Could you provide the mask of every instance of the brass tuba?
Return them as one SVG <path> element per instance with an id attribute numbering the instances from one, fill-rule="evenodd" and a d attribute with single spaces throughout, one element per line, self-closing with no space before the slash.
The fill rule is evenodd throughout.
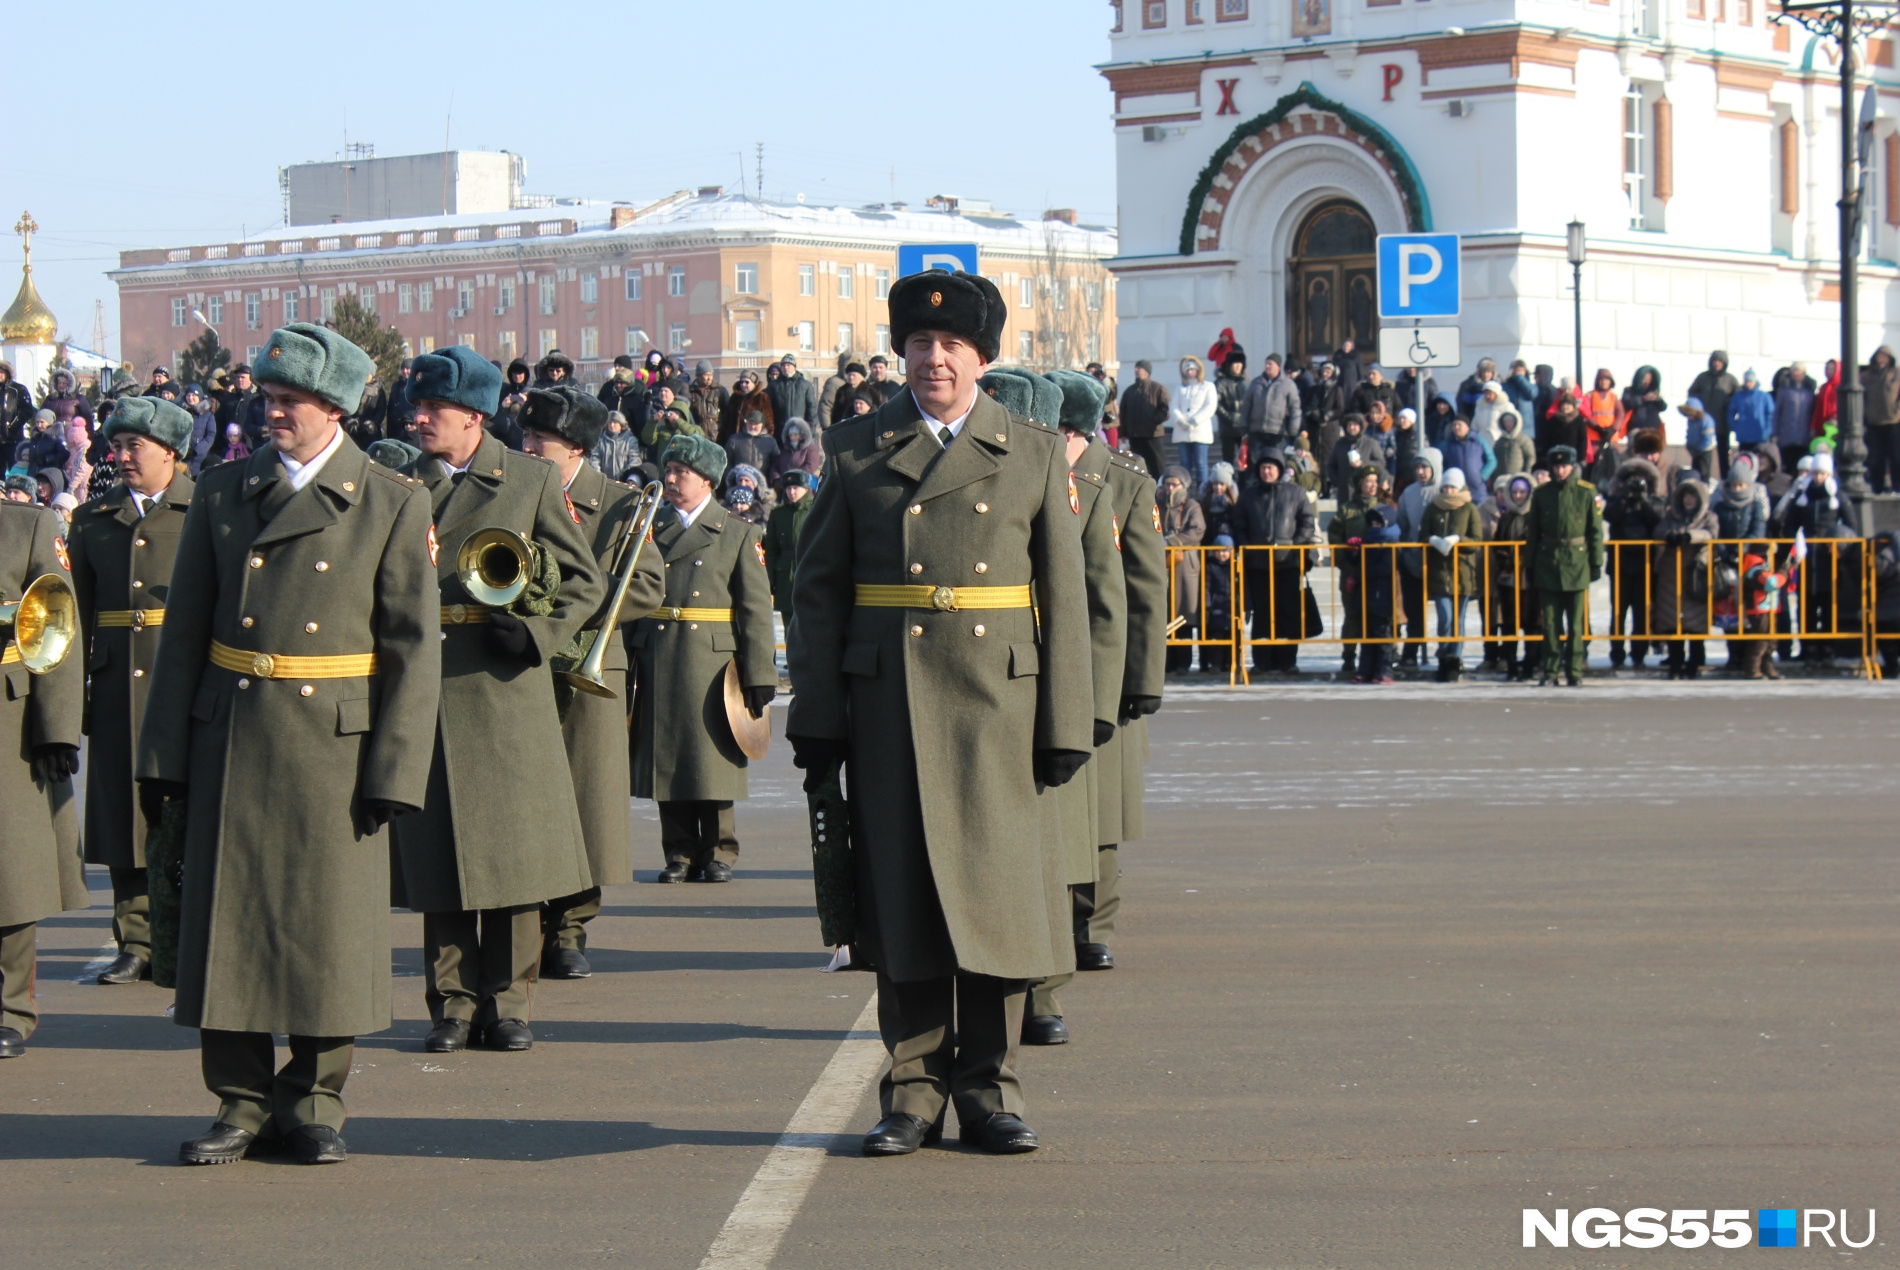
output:
<path id="1" fill-rule="evenodd" d="M 656 514 L 663 501 L 663 490 L 659 482 L 652 482 L 642 489 L 625 537 L 618 548 L 616 588 L 598 628 L 583 632 L 579 638 L 587 649 L 579 665 L 565 673 L 565 677 L 576 689 L 601 697 L 614 698 L 618 694 L 605 683 L 604 662 L 614 628 L 618 625 L 620 612 Z"/>
<path id="2" fill-rule="evenodd" d="M 476 531 L 463 541 L 457 555 L 457 576 L 464 590 L 476 602 L 495 608 L 506 608 L 525 592 L 532 577 L 534 554 L 530 541 L 515 531 L 497 527 Z"/>
<path id="3" fill-rule="evenodd" d="M 19 601 L 0 605 L 0 625 L 11 629 L 10 643 L 17 647 L 22 665 L 32 674 L 46 674 L 60 665 L 78 640 L 79 626 L 76 598 L 70 584 L 58 574 L 46 573 L 30 584 Z"/>

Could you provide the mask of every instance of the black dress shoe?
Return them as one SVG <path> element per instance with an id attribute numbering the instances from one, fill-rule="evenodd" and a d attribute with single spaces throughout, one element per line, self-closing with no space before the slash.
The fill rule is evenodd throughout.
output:
<path id="1" fill-rule="evenodd" d="M 21 1032 L 11 1027 L 0 1027 L 0 1058 L 22 1057 L 25 1052 L 25 1038 Z"/>
<path id="2" fill-rule="evenodd" d="M 692 866 L 688 869 L 685 881 L 696 883 L 701 883 L 707 880 L 705 866 Z"/>
<path id="3" fill-rule="evenodd" d="M 504 1051 L 526 1051 L 533 1046 L 533 1036 L 530 1028 L 524 1021 L 517 1019 L 502 1019 L 487 1025 L 484 1034 L 484 1044 L 490 1049 Z"/>
<path id="4" fill-rule="evenodd" d="M 1098 971 L 1111 970 L 1115 968 L 1114 956 L 1106 945 L 1098 943 L 1084 943 L 1076 946 L 1077 971 Z"/>
<path id="5" fill-rule="evenodd" d="M 305 1124 L 294 1128 L 285 1138 L 286 1145 L 297 1162 L 303 1164 L 326 1164 L 342 1162 L 348 1158 L 346 1144 L 335 1129 L 323 1125 Z"/>
<path id="6" fill-rule="evenodd" d="M 449 1053 L 464 1050 L 469 1043 L 470 1025 L 466 1020 L 454 1019 L 444 1019 L 433 1028 L 425 1040 L 425 1051 L 433 1053 Z"/>
<path id="7" fill-rule="evenodd" d="M 962 1141 L 984 1151 L 996 1154 L 1024 1153 L 1036 1150 L 1040 1146 L 1035 1132 L 1018 1117 L 1010 1113 L 1000 1112 L 992 1114 L 973 1124 L 964 1124 L 960 1130 Z"/>
<path id="8" fill-rule="evenodd" d="M 236 1162 L 244 1158 L 256 1141 L 256 1135 L 222 1122 L 217 1122 L 201 1137 L 181 1143 L 179 1150 L 179 1163 L 187 1165 L 216 1165 Z"/>
<path id="9" fill-rule="evenodd" d="M 561 948 L 557 946 L 544 949 L 540 971 L 542 978 L 555 979 L 583 979 L 591 976 L 592 971 L 590 962 L 579 949 Z"/>
<path id="10" fill-rule="evenodd" d="M 688 866 L 685 861 L 673 861 L 657 874 L 655 879 L 656 883 L 682 883 L 687 880 Z"/>
<path id="11" fill-rule="evenodd" d="M 866 1156 L 899 1155 L 913 1153 L 923 1145 L 934 1144 L 942 1139 L 942 1116 L 933 1124 L 913 1115 L 899 1112 L 885 1117 L 863 1139 L 862 1154 Z"/>
<path id="12" fill-rule="evenodd" d="M 715 860 L 704 867 L 703 871 L 695 880 L 710 883 L 726 883 L 731 881 L 733 876 L 731 866 L 723 862 Z"/>
<path id="13" fill-rule="evenodd" d="M 97 983 L 104 985 L 117 985 L 135 983 L 151 977 L 150 960 L 128 949 L 120 952 L 112 964 L 97 976 Z"/>
<path id="14" fill-rule="evenodd" d="M 1070 1033 L 1061 1017 L 1052 1015 L 1025 1016 L 1021 1032 L 1021 1043 L 1041 1046 L 1067 1044 L 1070 1040 Z"/>

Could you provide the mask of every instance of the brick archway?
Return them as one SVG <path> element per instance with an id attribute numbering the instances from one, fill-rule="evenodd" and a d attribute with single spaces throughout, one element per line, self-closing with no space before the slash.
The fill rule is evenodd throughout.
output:
<path id="1" fill-rule="evenodd" d="M 1421 178 L 1401 146 L 1385 131 L 1348 108 L 1319 94 L 1310 83 L 1302 83 L 1297 90 L 1281 98 L 1269 111 L 1237 126 L 1204 168 L 1191 193 L 1183 221 L 1179 249 L 1182 255 L 1221 250 L 1223 224 L 1233 195 L 1249 170 L 1279 147 L 1307 138 L 1323 137 L 1357 147 L 1392 182 L 1404 211 L 1408 229 L 1417 232 L 1431 229 L 1431 211 Z"/>

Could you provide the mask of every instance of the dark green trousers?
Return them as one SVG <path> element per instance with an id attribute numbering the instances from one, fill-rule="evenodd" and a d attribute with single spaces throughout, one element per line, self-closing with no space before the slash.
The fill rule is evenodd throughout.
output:
<path id="1" fill-rule="evenodd" d="M 0 927 L 0 1025 L 18 1030 L 24 1037 L 30 1037 L 37 1027 L 37 1012 L 35 996 L 36 952 L 36 922 Z"/>
<path id="2" fill-rule="evenodd" d="M 1118 844 L 1111 844 L 1098 849 L 1097 880 L 1092 887 L 1077 887 L 1074 907 L 1077 919 L 1076 943 L 1111 944 L 1120 903 Z"/>
<path id="3" fill-rule="evenodd" d="M 960 1123 L 971 1123 L 997 1112 L 1023 1113 L 1025 1103 L 1021 1084 L 1013 1069 L 1020 1036 L 1026 992 L 1026 983 L 957 971 L 954 977 L 899 983 L 878 972 L 879 1028 L 892 1064 L 879 1086 L 882 1113 L 904 1112 L 934 1122 L 948 1101 L 955 1103 Z"/>
<path id="4" fill-rule="evenodd" d="M 1544 646 L 1543 673 L 1552 676 L 1562 673 L 1581 678 L 1584 672 L 1588 631 L 1585 625 L 1586 591 L 1540 590 Z"/>
<path id="5" fill-rule="evenodd" d="M 150 902 L 147 870 L 143 868 L 114 868 L 109 868 L 114 900 L 113 933 L 121 952 L 131 950 L 148 959 L 151 955 Z"/>
<path id="6" fill-rule="evenodd" d="M 529 1022 L 532 990 L 542 951 L 540 904 L 486 910 L 423 914 L 424 952 L 430 980 L 425 996 L 433 1022 L 456 1018 L 480 1027 L 503 1018 Z"/>
<path id="7" fill-rule="evenodd" d="M 275 1050 L 271 1034 L 201 1029 L 201 1064 L 206 1087 L 220 1099 L 219 1121 L 262 1136 L 272 1126 L 280 1136 L 305 1123 L 341 1130 L 346 1118 L 341 1093 L 350 1072 L 355 1037 L 288 1037 L 290 1059 L 273 1073 Z"/>
<path id="8" fill-rule="evenodd" d="M 584 951 L 586 944 L 585 924 L 598 915 L 601 909 L 602 888 L 594 887 L 574 895 L 548 901 L 542 907 L 542 936 L 544 945 Z"/>
<path id="9" fill-rule="evenodd" d="M 739 852 L 732 801 L 696 800 L 658 801 L 663 853 L 668 864 L 682 860 L 692 867 L 702 867 L 716 859 L 730 866 L 735 865 Z"/>

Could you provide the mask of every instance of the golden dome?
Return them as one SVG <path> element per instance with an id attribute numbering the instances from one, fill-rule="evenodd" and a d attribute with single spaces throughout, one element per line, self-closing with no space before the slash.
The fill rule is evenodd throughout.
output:
<path id="1" fill-rule="evenodd" d="M 0 343 L 51 344 L 55 342 L 57 323 L 55 317 L 40 298 L 32 280 L 30 265 L 23 267 L 23 276 L 19 291 L 12 304 L 0 318 Z"/>

